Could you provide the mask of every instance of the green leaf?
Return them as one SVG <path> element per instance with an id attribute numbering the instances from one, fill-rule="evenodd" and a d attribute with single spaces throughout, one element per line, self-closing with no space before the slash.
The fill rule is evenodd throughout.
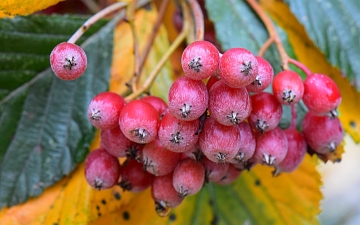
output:
<path id="1" fill-rule="evenodd" d="M 83 160 L 88 150 L 89 145 L 94 135 L 94 129 L 86 118 L 87 107 L 93 96 L 98 93 L 107 90 L 109 80 L 112 55 L 114 20 L 103 26 L 105 22 L 96 25 L 94 29 L 87 34 L 88 38 L 82 46 L 88 56 L 88 66 L 86 72 L 76 81 L 64 81 L 59 79 L 54 75 L 49 67 L 49 55 L 53 47 L 60 42 L 65 41 L 86 19 L 64 16 L 32 16 L 30 17 L 18 17 L 13 20 L 0 20 L 0 41 L 11 40 L 13 44 L 6 45 L 2 44 L 0 48 L 1 56 L 0 66 L 1 92 L 6 94 L 0 101 L 0 203 L 0 207 L 17 204 L 26 200 L 31 196 L 36 196 L 42 193 L 45 187 L 53 184 L 74 169 L 76 163 Z"/>
<path id="2" fill-rule="evenodd" d="M 350 83 L 360 90 L 360 48 L 359 44 L 360 28 L 360 2 L 357 0 L 348 0 L 344 1 L 336 0 L 323 1 L 317 0 L 287 0 L 286 2 L 289 6 L 292 12 L 304 27 L 309 36 L 318 48 L 325 54 L 328 61 L 333 65 L 341 69 L 343 75 L 349 79 Z"/>

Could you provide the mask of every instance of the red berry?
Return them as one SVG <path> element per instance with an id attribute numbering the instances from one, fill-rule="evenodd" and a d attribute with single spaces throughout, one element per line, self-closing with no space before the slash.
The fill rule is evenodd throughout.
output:
<path id="1" fill-rule="evenodd" d="M 286 155 L 282 162 L 276 166 L 276 170 L 274 171 L 274 175 L 276 175 L 281 172 L 291 172 L 293 171 L 299 166 L 303 159 L 306 153 L 307 149 L 307 145 L 304 138 L 300 132 L 295 129 L 285 129 L 284 132 L 287 138 L 288 142 L 288 150 Z"/>
<path id="2" fill-rule="evenodd" d="M 310 111 L 316 114 L 321 115 L 325 115 L 336 116 L 336 109 L 341 102 L 342 97 L 340 92 L 335 82 L 329 77 L 325 75 L 321 74 L 315 74 L 308 76 L 304 83 L 304 94 L 303 99 L 304 103 Z"/>
<path id="3" fill-rule="evenodd" d="M 205 85 L 202 81 L 198 80 L 194 80 L 187 77 L 180 77 L 174 82 L 170 88 L 168 95 L 169 103 L 169 111 L 177 118 L 181 120 L 189 121 L 198 119 L 205 111 L 207 107 L 208 103 L 208 92 Z"/>
<path id="4" fill-rule="evenodd" d="M 243 48 L 231 48 L 224 53 L 220 59 L 219 64 L 219 69 L 218 71 L 221 78 L 227 85 L 234 88 L 243 87 L 248 85 L 252 83 L 255 79 L 258 72 L 258 62 L 254 55 L 249 51 Z"/>
<path id="5" fill-rule="evenodd" d="M 308 112 L 305 116 L 302 122 L 302 130 L 306 141 L 313 151 L 318 152 L 316 153 L 324 154 L 335 151 L 342 141 L 344 134 L 343 129 L 338 117 L 318 116 L 312 113 L 313 112 Z"/>
<path id="6" fill-rule="evenodd" d="M 240 147 L 237 152 L 237 153 L 234 158 L 229 161 L 230 163 L 239 164 L 239 163 L 243 164 L 249 160 L 253 155 L 255 151 L 256 145 L 256 141 L 255 136 L 249 124 L 245 122 L 243 122 L 238 125 L 239 126 L 240 134 Z"/>
<path id="7" fill-rule="evenodd" d="M 228 161 L 235 157 L 237 152 L 240 147 L 240 132 L 238 126 L 226 126 L 219 123 L 210 117 L 205 122 L 203 130 L 200 135 L 199 140 L 200 148 L 204 154 L 208 159 L 217 163 L 223 163 Z"/>
<path id="8" fill-rule="evenodd" d="M 103 189 L 107 189 L 113 187 L 118 181 L 120 174 L 121 170 L 120 165 L 117 158 L 111 155 L 104 149 L 97 149 L 89 153 L 85 161 L 85 176 L 86 180 L 90 186 L 99 190 Z"/>
<path id="9" fill-rule="evenodd" d="M 131 159 L 127 159 L 122 166 L 121 181 L 119 184 L 123 189 L 123 190 L 127 190 L 133 192 L 140 192 L 144 190 L 149 187 L 152 183 L 154 176 L 151 174 L 143 170 L 143 164 Z"/>
<path id="10" fill-rule="evenodd" d="M 182 121 L 178 119 L 168 112 L 164 116 L 161 121 L 158 132 L 158 136 L 161 142 L 164 147 L 171 151 L 178 152 L 184 152 L 194 148 L 198 140 L 198 135 L 195 134 L 199 128 L 199 120 L 189 121 Z"/>
<path id="11" fill-rule="evenodd" d="M 275 166 L 279 164 L 285 157 L 287 152 L 288 146 L 288 142 L 285 134 L 283 130 L 278 127 L 263 134 L 258 134 L 256 141 L 256 149 L 253 157 L 254 163 L 262 163 L 271 166 Z"/>
<path id="12" fill-rule="evenodd" d="M 219 59 L 219 53 L 216 47 L 211 43 L 207 41 L 195 41 L 189 45 L 185 48 L 182 54 L 181 63 L 185 75 L 192 79 L 197 80 L 201 80 L 209 77 L 213 75 L 216 71 L 218 67 Z"/>
<path id="13" fill-rule="evenodd" d="M 205 175 L 205 169 L 202 163 L 201 162 L 197 162 L 192 159 L 188 158 L 187 158 L 180 161 L 175 168 L 173 174 L 173 185 L 175 189 L 180 195 L 180 196 L 184 197 L 188 195 L 193 195 L 199 192 L 201 189 L 204 183 Z"/>
<path id="14" fill-rule="evenodd" d="M 205 157 L 202 161 L 205 169 L 205 178 L 206 182 L 214 181 L 218 181 L 225 176 L 229 168 L 229 163 L 216 163 L 210 160 Z"/>
<path id="15" fill-rule="evenodd" d="M 211 88 L 209 92 L 209 106 L 210 116 L 214 118 L 218 122 L 222 124 L 227 126 L 231 126 L 235 124 L 238 124 L 244 120 L 248 117 L 251 111 L 251 107 L 250 98 L 247 91 L 245 87 L 237 88 L 231 88 L 221 81 L 217 81 Z"/>
<path id="16" fill-rule="evenodd" d="M 249 124 L 255 129 L 261 133 L 269 131 L 275 128 L 279 123 L 281 119 L 282 113 L 282 106 L 272 94 L 265 92 L 260 92 L 262 93 L 255 94 L 251 96 L 252 107 L 252 111 L 249 117 Z"/>
<path id="17" fill-rule="evenodd" d="M 118 125 L 118 119 L 121 111 L 125 104 L 124 99 L 119 95 L 115 93 L 111 92 L 102 92 L 94 97 L 91 101 L 88 107 L 87 114 L 90 123 L 99 129 L 103 130 L 116 128 Z"/>
<path id="18" fill-rule="evenodd" d="M 101 145 L 112 155 L 116 157 L 124 157 L 131 153 L 128 151 L 140 150 L 139 146 L 140 147 L 138 143 L 133 142 L 127 138 L 125 136 L 121 131 L 119 125 L 115 128 L 101 131 Z"/>
<path id="19" fill-rule="evenodd" d="M 181 203 L 183 199 L 178 193 L 175 189 L 173 185 L 173 174 L 171 173 L 169 174 L 155 177 L 152 184 L 151 189 L 152 198 L 154 199 L 156 208 L 156 212 L 161 216 L 166 216 L 169 212 L 170 208 L 173 208 L 177 206 Z"/>
<path id="20" fill-rule="evenodd" d="M 267 88 L 271 83 L 273 81 L 274 73 L 273 69 L 270 63 L 265 59 L 261 57 L 257 56 L 256 57 L 256 58 L 258 62 L 258 72 L 256 76 L 254 81 L 250 84 L 246 86 L 246 88 L 249 92 L 253 92 L 257 93 L 261 92 Z"/>
<path id="21" fill-rule="evenodd" d="M 241 172 L 241 170 L 237 169 L 233 164 L 229 164 L 229 167 L 227 172 L 226 173 L 220 180 L 214 182 L 217 184 L 224 185 L 232 184 L 231 183 L 233 182 L 240 176 Z"/>
<path id="22" fill-rule="evenodd" d="M 159 124 L 159 114 L 151 104 L 147 102 L 140 100 L 135 100 L 128 103 L 122 110 L 119 117 L 119 124 L 122 131 L 127 138 L 134 142 L 142 144 L 152 142 L 157 136 L 157 132 Z"/>
<path id="23" fill-rule="evenodd" d="M 142 153 L 142 158 L 144 169 L 148 171 L 150 173 L 155 175 L 156 176 L 162 176 L 172 172 L 180 159 L 181 155 L 180 153 L 173 152 L 166 149 L 161 143 L 159 139 L 155 139 L 155 140 L 145 145 L 143 150 Z"/>
<path id="24" fill-rule="evenodd" d="M 166 102 L 162 99 L 160 97 L 154 96 L 146 96 L 140 99 L 149 103 L 155 108 L 158 113 L 160 117 L 161 119 L 168 110 L 168 107 Z"/>
<path id="25" fill-rule="evenodd" d="M 281 104 L 288 104 L 286 105 L 294 104 L 298 102 L 302 99 L 304 92 L 304 85 L 302 80 L 299 74 L 295 72 L 287 70 L 281 72 L 276 75 L 273 81 L 272 87 L 274 95 Z"/>
<path id="26" fill-rule="evenodd" d="M 87 58 L 85 53 L 82 48 L 75 44 L 66 42 L 62 42 L 55 47 L 52 51 L 50 55 L 50 64 L 53 71 L 56 76 L 63 80 L 74 80 L 81 76 L 84 72 L 87 66 Z"/>

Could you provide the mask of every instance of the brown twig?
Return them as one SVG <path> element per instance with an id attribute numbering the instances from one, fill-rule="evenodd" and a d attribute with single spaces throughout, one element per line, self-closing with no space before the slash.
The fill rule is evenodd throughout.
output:
<path id="1" fill-rule="evenodd" d="M 200 6 L 197 0 L 188 0 L 188 2 L 192 11 L 192 15 L 194 19 L 195 23 L 195 32 L 196 40 L 204 40 L 204 17 Z"/>
<path id="2" fill-rule="evenodd" d="M 184 22 L 182 30 L 180 33 L 160 60 L 144 83 L 140 88 L 129 95 L 125 98 L 126 101 L 130 101 L 136 98 L 149 89 L 149 88 L 164 65 L 171 55 L 183 41 L 186 37 L 186 36 L 189 31 L 189 18 L 190 14 L 187 5 L 182 2 L 181 3 L 183 9 L 184 17 Z"/>
<path id="3" fill-rule="evenodd" d="M 263 56 L 266 51 L 271 45 L 273 42 L 274 44 L 274 39 L 271 35 L 271 37 L 269 37 L 266 41 L 261 47 L 258 53 L 258 56 L 263 57 Z"/>

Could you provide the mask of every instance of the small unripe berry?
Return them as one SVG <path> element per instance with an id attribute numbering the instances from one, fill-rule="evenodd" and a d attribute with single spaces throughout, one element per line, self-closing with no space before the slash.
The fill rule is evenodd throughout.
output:
<path id="1" fill-rule="evenodd" d="M 62 42 L 55 47 L 52 51 L 50 55 L 50 64 L 53 71 L 56 76 L 63 80 L 74 80 L 81 76 L 84 72 L 87 66 L 87 58 L 85 53 L 82 48 L 75 44 L 66 42 Z"/>

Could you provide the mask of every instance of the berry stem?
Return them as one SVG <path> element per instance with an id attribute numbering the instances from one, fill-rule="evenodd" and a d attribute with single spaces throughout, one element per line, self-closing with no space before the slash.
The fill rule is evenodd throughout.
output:
<path id="1" fill-rule="evenodd" d="M 197 0 L 188 0 L 188 2 L 192 11 L 192 13 L 195 23 L 195 29 L 196 40 L 204 40 L 204 17 L 200 6 Z"/>
<path id="2" fill-rule="evenodd" d="M 258 56 L 263 57 L 263 56 L 266 51 L 271 45 L 273 42 L 274 44 L 274 39 L 273 37 L 269 37 L 266 41 L 261 47 L 258 53 Z"/>
<path id="3" fill-rule="evenodd" d="M 166 10 L 168 6 L 169 0 L 165 0 L 163 1 L 162 1 L 158 14 L 157 19 L 153 28 L 153 30 L 149 39 L 146 44 L 145 48 L 143 52 L 140 56 L 138 66 L 138 72 L 135 72 L 135 76 L 132 81 L 132 86 L 133 92 L 134 92 L 138 89 L 133 87 L 137 85 L 137 84 L 144 65 L 156 36 L 157 35 L 161 24 L 165 15 Z"/>
<path id="4" fill-rule="evenodd" d="M 290 58 L 289 57 L 288 62 L 294 65 L 300 69 L 308 76 L 312 75 L 312 73 L 305 65 L 294 59 Z"/>
<path id="5" fill-rule="evenodd" d="M 296 129 L 297 116 L 296 105 L 297 104 L 292 104 L 291 107 L 291 120 L 290 127 L 288 128 L 292 129 Z"/>
<path id="6" fill-rule="evenodd" d="M 263 22 L 268 31 L 269 35 L 269 39 L 267 40 L 271 39 L 271 42 L 274 42 L 278 50 L 282 62 L 282 66 L 285 70 L 289 70 L 288 60 L 290 58 L 286 52 L 279 35 L 277 32 L 275 27 L 273 23 L 270 18 L 261 7 L 256 0 L 246 0 L 248 3 L 252 8 L 258 15 Z M 268 41 L 264 43 L 268 45 L 269 46 L 265 46 L 266 48 L 270 46 L 269 45 Z"/>
<path id="7" fill-rule="evenodd" d="M 181 3 L 183 9 L 184 17 L 184 23 L 182 31 L 180 33 L 174 41 L 161 59 L 150 74 L 146 81 L 144 83 L 140 88 L 129 95 L 125 98 L 126 101 L 130 101 L 136 98 L 143 93 L 149 88 L 164 65 L 171 55 L 183 41 L 186 37 L 189 31 L 189 18 L 190 14 L 187 5 L 182 2 Z"/>
<path id="8" fill-rule="evenodd" d="M 140 70 L 139 66 L 140 62 L 139 51 L 139 44 L 137 32 L 136 33 L 135 21 L 134 17 L 136 5 L 138 1 L 137 0 L 133 0 L 127 7 L 127 22 L 129 23 L 131 31 L 133 38 L 134 56 L 135 60 L 134 65 L 134 77 L 132 82 L 132 86 L 131 86 L 133 91 L 136 91 L 137 89 L 136 83 L 140 74 Z"/>

